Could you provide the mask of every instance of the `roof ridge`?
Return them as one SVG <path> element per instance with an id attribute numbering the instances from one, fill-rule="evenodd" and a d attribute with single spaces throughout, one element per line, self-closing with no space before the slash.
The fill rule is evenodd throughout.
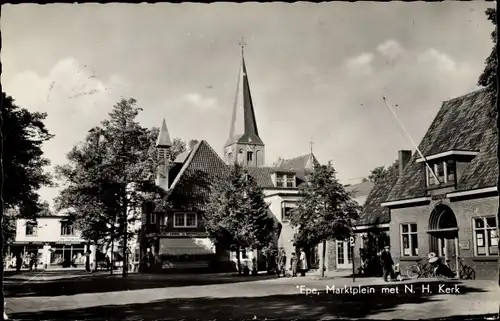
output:
<path id="1" fill-rule="evenodd" d="M 457 100 L 468 98 L 472 96 L 477 95 L 483 92 L 487 92 L 487 88 L 485 87 L 481 88 L 480 88 L 466 94 L 459 96 L 446 100 L 443 101 L 443 103 L 453 102 Z"/>
<path id="2" fill-rule="evenodd" d="M 174 180 L 171 187 L 167 191 L 170 192 L 174 190 L 180 180 L 180 179 L 184 173 L 190 165 L 191 164 L 195 154 L 198 152 L 199 148 L 204 141 L 205 140 L 202 140 L 196 144 L 191 151 L 191 152 L 184 163 L 181 169 Z"/>

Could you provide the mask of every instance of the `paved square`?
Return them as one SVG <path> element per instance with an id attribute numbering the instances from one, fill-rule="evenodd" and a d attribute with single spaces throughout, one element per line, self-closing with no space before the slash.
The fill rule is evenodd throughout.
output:
<path id="1" fill-rule="evenodd" d="M 260 319 L 302 319 L 363 318 L 390 320 L 395 318 L 410 319 L 426 319 L 493 314 L 497 312 L 500 293 L 494 281 L 440 282 L 433 280 L 404 281 L 397 283 L 385 283 L 379 279 L 369 278 L 357 279 L 354 284 L 350 278 L 342 277 L 320 280 L 314 277 L 282 278 L 278 279 L 268 276 L 248 276 L 240 277 L 227 274 L 169 275 L 147 275 L 131 274 L 125 279 L 118 275 L 99 274 L 91 275 L 80 272 L 46 272 L 38 274 L 6 276 L 5 291 L 9 316 L 16 320 L 92 320 L 105 319 L 109 320 L 206 319 L 247 319 L 256 317 Z M 459 293 L 450 294 L 442 293 L 446 289 L 458 289 Z"/>

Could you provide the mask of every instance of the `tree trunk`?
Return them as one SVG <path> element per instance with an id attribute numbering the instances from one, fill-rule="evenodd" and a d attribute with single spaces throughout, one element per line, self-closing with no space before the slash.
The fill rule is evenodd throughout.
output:
<path id="1" fill-rule="evenodd" d="M 114 259 L 114 238 L 112 238 L 111 243 L 111 247 L 110 264 L 111 264 L 110 269 L 110 274 L 113 275 Z"/>
<path id="2" fill-rule="evenodd" d="M 241 272 L 241 267 L 240 252 L 240 248 L 238 245 L 236 253 L 237 255 L 237 261 L 238 271 L 238 275 L 239 275 L 243 274 Z"/>
<path id="3" fill-rule="evenodd" d="M 124 201 L 123 210 L 123 214 L 122 212 L 123 218 L 123 252 L 122 250 L 123 260 L 122 275 L 124 278 L 127 274 L 128 270 L 127 245 L 128 246 L 127 242 L 128 236 L 128 228 L 127 224 L 128 220 L 127 215 L 127 203 L 128 202 Z"/>
<path id="4" fill-rule="evenodd" d="M 323 278 L 325 277 L 325 270 L 326 252 L 326 240 L 323 240 L 321 244 L 321 248 L 320 263 L 319 269 L 320 277 Z"/>
<path id="5" fill-rule="evenodd" d="M 95 247 L 94 251 L 93 255 L 94 253 L 94 271 L 96 272 L 98 271 L 98 267 L 97 252 L 98 244 L 98 240 L 96 240 L 98 239 L 94 240 Z"/>

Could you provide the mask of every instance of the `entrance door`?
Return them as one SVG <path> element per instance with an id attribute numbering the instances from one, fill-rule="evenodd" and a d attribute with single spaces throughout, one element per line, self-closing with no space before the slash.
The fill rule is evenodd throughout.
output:
<path id="1" fill-rule="evenodd" d="M 438 239 L 439 249 L 438 256 L 442 259 L 443 263 L 447 264 L 451 270 L 456 270 L 456 255 L 457 257 L 456 248 L 456 235 L 447 235 L 445 236 L 440 236 Z"/>
<path id="2" fill-rule="evenodd" d="M 346 241 L 341 241 L 337 240 L 336 243 L 336 268 L 339 269 L 352 269 L 352 251 L 350 250 L 349 243 Z"/>

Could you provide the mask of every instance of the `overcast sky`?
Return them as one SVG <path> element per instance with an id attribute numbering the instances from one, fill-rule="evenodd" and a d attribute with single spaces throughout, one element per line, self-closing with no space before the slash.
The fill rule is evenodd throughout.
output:
<path id="1" fill-rule="evenodd" d="M 238 43 L 243 36 L 246 42 L 245 57 L 260 135 L 266 145 L 266 163 L 272 163 L 279 157 L 291 157 L 308 153 L 312 136 L 314 152 L 321 163 L 332 159 L 340 179 L 347 183 L 354 183 L 375 167 L 392 163 L 400 149 L 414 149 L 383 103 L 382 96 L 386 96 L 412 137 L 417 142 L 422 138 L 443 101 L 475 90 L 477 78 L 492 47 L 490 36 L 493 26 L 485 17 L 484 10 L 495 3 L 472 2 L 410 3 L 307 3 L 229 4 L 94 4 L 2 5 L 2 85 L 7 94 L 13 96 L 19 105 L 30 110 L 48 112 L 46 124 L 55 137 L 44 146 L 45 155 L 55 164 L 64 164 L 66 154 L 75 143 L 83 139 L 87 131 L 106 117 L 112 106 L 120 97 L 135 97 L 143 110 L 139 121 L 146 127 L 160 126 L 161 118 L 165 116 L 171 136 L 185 139 L 206 139 L 222 156 L 222 148 L 228 137 L 232 108 L 241 58 Z M 57 193 L 56 189 L 42 189 L 42 197 L 50 201 Z"/>

